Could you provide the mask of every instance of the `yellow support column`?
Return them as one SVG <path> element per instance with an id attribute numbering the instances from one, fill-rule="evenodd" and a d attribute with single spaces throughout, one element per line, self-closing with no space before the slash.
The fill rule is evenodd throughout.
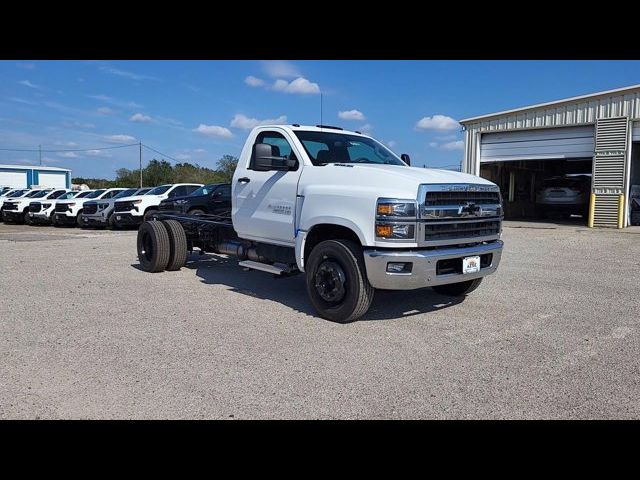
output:
<path id="1" fill-rule="evenodd" d="M 624 195 L 620 195 L 619 197 L 618 216 L 618 228 L 620 229 L 624 228 L 624 207 L 625 203 L 624 199 Z"/>
<path id="2" fill-rule="evenodd" d="M 592 192 L 590 196 L 590 206 L 589 211 L 588 226 L 589 228 L 593 228 L 594 224 L 595 202 L 596 198 L 594 193 Z"/>

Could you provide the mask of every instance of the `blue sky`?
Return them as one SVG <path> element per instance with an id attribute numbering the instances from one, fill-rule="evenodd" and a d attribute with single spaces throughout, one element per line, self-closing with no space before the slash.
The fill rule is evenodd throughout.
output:
<path id="1" fill-rule="evenodd" d="M 140 141 L 178 160 L 213 167 L 223 154 L 239 155 L 250 126 L 268 120 L 284 123 L 316 124 L 320 122 L 320 90 L 324 99 L 324 123 L 367 132 L 390 146 L 396 153 L 410 153 L 414 165 L 436 167 L 459 164 L 462 157 L 462 133 L 456 119 L 640 83 L 640 62 L 634 61 L 34 61 L 0 61 L 0 148 L 37 149 L 85 149 L 116 146 Z M 117 167 L 136 168 L 138 163 L 137 146 L 99 151 L 43 153 L 43 164 L 71 168 L 74 176 L 114 178 Z M 0 163 L 38 164 L 38 153 L 0 151 Z M 160 156 L 145 149 L 144 161 Z"/>

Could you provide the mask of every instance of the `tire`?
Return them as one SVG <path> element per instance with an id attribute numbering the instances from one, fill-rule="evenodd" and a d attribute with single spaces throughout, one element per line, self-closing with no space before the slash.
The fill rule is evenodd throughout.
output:
<path id="1" fill-rule="evenodd" d="M 463 296 L 472 292 L 481 284 L 483 278 L 477 278 L 477 279 L 461 282 L 455 283 L 436 286 L 432 287 L 434 291 L 440 294 L 450 296 Z"/>
<path id="2" fill-rule="evenodd" d="M 113 213 L 109 216 L 108 221 L 108 227 L 113 230 L 118 230 L 120 227 L 116 224 L 115 220 L 115 216 Z"/>
<path id="3" fill-rule="evenodd" d="M 145 221 L 141 225 L 138 231 L 137 240 L 137 246 L 138 256 L 142 269 L 148 272 L 154 273 L 164 271 L 168 264 L 170 253 L 170 246 L 169 235 L 165 226 L 162 222 L 156 221 L 149 222 Z"/>
<path id="4" fill-rule="evenodd" d="M 29 216 L 29 214 L 28 207 L 23 213 L 23 223 L 26 225 L 32 225 L 32 222 Z"/>
<path id="5" fill-rule="evenodd" d="M 83 210 L 80 210 L 77 215 L 76 218 L 76 225 L 81 228 L 83 227 L 82 218 L 82 214 Z"/>
<path id="6" fill-rule="evenodd" d="M 307 291 L 312 304 L 322 318 L 341 323 L 347 323 L 358 319 L 367 312 L 373 300 L 375 290 L 370 284 L 367 278 L 361 247 L 352 241 L 340 239 L 323 241 L 316 245 L 311 252 L 306 267 L 306 279 Z"/>
<path id="7" fill-rule="evenodd" d="M 202 215 L 206 214 L 206 212 L 200 209 L 193 209 L 187 212 L 188 215 Z"/>
<path id="8" fill-rule="evenodd" d="M 163 223 L 168 233 L 170 251 L 168 263 L 165 270 L 172 271 L 176 271 L 181 269 L 186 264 L 188 251 L 187 240 L 186 234 L 181 224 L 175 220 L 165 220 L 160 223 Z"/>
<path id="9" fill-rule="evenodd" d="M 146 211 L 143 218 L 143 221 L 150 221 L 151 219 L 151 215 L 157 213 L 157 209 L 151 209 L 147 211 Z"/>
<path id="10" fill-rule="evenodd" d="M 50 216 L 51 227 L 52 226 L 56 227 L 56 220 L 55 213 L 52 213 Z"/>

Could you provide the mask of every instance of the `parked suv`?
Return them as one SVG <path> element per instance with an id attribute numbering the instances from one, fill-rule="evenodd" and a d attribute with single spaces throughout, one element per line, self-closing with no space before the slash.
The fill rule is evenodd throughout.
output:
<path id="1" fill-rule="evenodd" d="M 87 201 L 84 206 L 82 218 L 82 227 L 94 226 L 103 227 L 109 226 L 115 228 L 113 215 L 115 203 L 118 199 L 138 195 L 144 195 L 152 189 L 150 186 L 143 188 L 132 188 L 121 191 L 110 199 L 95 200 Z"/>
<path id="2" fill-rule="evenodd" d="M 55 206 L 55 221 L 54 225 L 75 225 L 82 226 L 82 215 L 85 203 L 90 200 L 95 199 L 109 199 L 125 189 L 123 188 L 111 188 L 109 189 L 98 189 L 83 198 L 74 198 L 67 200 L 57 202 Z"/>
<path id="3" fill-rule="evenodd" d="M 176 197 L 164 200 L 160 203 L 159 210 L 164 213 L 174 212 L 179 214 L 200 215 L 205 214 L 229 216 L 231 211 L 231 184 L 208 184 L 198 189 L 188 196 L 180 197 Z"/>
<path id="4" fill-rule="evenodd" d="M 74 198 L 82 198 L 90 194 L 94 190 L 85 190 L 83 191 L 69 191 L 61 195 L 57 199 L 49 200 L 44 200 L 32 201 L 29 205 L 30 219 L 31 223 L 38 224 L 55 224 L 55 206 L 57 202 Z"/>
<path id="5" fill-rule="evenodd" d="M 545 217 L 551 214 L 560 214 L 564 217 L 568 218 L 571 214 L 580 215 L 584 218 L 588 217 L 590 190 L 591 188 L 591 175 L 565 175 L 563 176 L 555 176 L 544 180 L 542 188 L 536 195 L 536 208 L 539 216 Z"/>
<path id="6" fill-rule="evenodd" d="M 10 190 L 1 195 L 0 196 L 0 221 L 2 221 L 2 212 L 4 208 L 4 203 L 9 200 L 22 197 L 29 194 L 33 189 L 23 188 L 25 189 L 18 189 Z"/>
<path id="7" fill-rule="evenodd" d="M 114 223 L 117 227 L 121 227 L 133 225 L 139 225 L 152 214 L 157 212 L 160 204 L 163 200 L 168 199 L 187 196 L 204 185 L 198 184 L 185 183 L 183 184 L 167 184 L 156 187 L 143 196 L 139 195 L 118 199 L 115 203 L 115 218 Z"/>

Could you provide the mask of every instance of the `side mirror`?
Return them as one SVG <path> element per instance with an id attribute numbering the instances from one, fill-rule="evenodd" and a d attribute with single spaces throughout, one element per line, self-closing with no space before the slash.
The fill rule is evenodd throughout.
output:
<path id="1" fill-rule="evenodd" d="M 407 154 L 401 154 L 401 160 L 403 161 L 409 166 L 411 165 L 410 156 Z"/>
<path id="2" fill-rule="evenodd" d="M 286 171 L 295 168 L 297 162 L 293 159 L 291 159 L 286 156 L 279 156 L 279 151 L 273 145 L 267 144 L 259 143 L 254 145 L 254 170 L 261 171 L 279 170 Z"/>

